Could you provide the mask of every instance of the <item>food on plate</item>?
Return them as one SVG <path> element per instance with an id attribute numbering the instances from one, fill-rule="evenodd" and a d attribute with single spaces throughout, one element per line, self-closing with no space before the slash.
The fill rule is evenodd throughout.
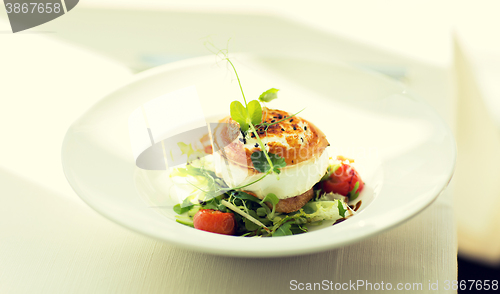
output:
<path id="1" fill-rule="evenodd" d="M 222 234 L 231 235 L 235 233 L 236 226 L 236 222 L 233 213 L 226 212 L 226 213 L 217 210 L 209 209 L 201 209 L 194 215 L 193 220 L 193 224 L 196 229 L 198 229 L 210 232 Z"/>
<path id="2" fill-rule="evenodd" d="M 365 186 L 353 165 L 353 160 L 340 156 L 334 159 L 329 156 L 327 150 L 329 143 L 322 131 L 309 121 L 298 116 L 299 112 L 293 114 L 282 110 L 272 109 L 261 105 L 277 98 L 278 89 L 272 88 L 262 93 L 258 100 L 247 101 L 242 90 L 240 81 L 235 70 L 242 94 L 244 103 L 233 101 L 230 106 L 230 116 L 223 118 L 211 134 L 212 148 L 207 147 L 208 140 L 204 137 L 200 140 L 204 146 L 202 150 L 196 151 L 184 143 L 178 143 L 189 157 L 185 167 L 175 169 L 170 176 L 176 183 L 184 188 L 185 195 L 181 203 L 174 206 L 178 222 L 205 231 L 227 235 L 273 237 L 297 234 L 307 232 L 309 226 L 327 222 L 337 223 L 356 213 L 347 203 L 357 198 Z M 206 156 L 198 156 L 204 152 Z M 229 59 L 225 58 L 234 67 Z"/>
<path id="3" fill-rule="evenodd" d="M 359 173 L 349 164 L 341 163 L 336 169 L 332 171 L 326 179 L 320 183 L 323 191 L 327 193 L 334 193 L 339 194 L 345 196 L 349 196 L 350 200 L 355 200 L 364 187 L 364 184 L 361 180 Z"/>
<path id="4" fill-rule="evenodd" d="M 329 144 L 324 133 L 311 123 L 299 117 L 284 111 L 264 108 L 262 110 L 262 122 L 257 125 L 256 131 L 267 152 L 282 159 L 285 165 L 280 170 L 279 177 L 270 176 L 256 182 L 263 174 L 254 164 L 268 163 L 255 134 L 251 132 L 241 132 L 239 123 L 228 117 L 223 119 L 216 129 L 213 136 L 215 149 L 221 151 L 214 153 L 217 174 L 231 187 L 245 185 L 244 191 L 262 200 L 269 193 L 274 193 L 279 200 L 276 212 L 289 213 L 298 210 L 313 197 L 312 187 L 323 177 L 328 166 L 328 155 L 325 149 Z"/>

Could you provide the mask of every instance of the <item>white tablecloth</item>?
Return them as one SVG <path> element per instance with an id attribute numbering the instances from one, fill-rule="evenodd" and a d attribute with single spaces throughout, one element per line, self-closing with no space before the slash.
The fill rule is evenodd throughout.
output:
<path id="1" fill-rule="evenodd" d="M 0 293 L 274 293 L 289 292 L 291 279 L 306 283 L 321 282 L 325 280 L 344 283 L 349 281 L 366 280 L 372 283 L 391 282 L 395 288 L 397 283 L 423 283 L 423 287 L 428 287 L 429 281 L 440 281 L 441 291 L 434 293 L 451 293 L 455 291 L 443 291 L 444 281 L 456 279 L 456 243 L 449 195 L 444 195 L 423 213 L 406 223 L 390 231 L 358 243 L 338 249 L 316 254 L 286 258 L 256 259 L 221 257 L 192 252 L 133 233 L 105 219 L 80 202 L 69 200 L 68 196 L 40 186 L 27 179 L 2 170 L 0 180 L 2 199 L 0 210 Z"/>
<path id="2" fill-rule="evenodd" d="M 74 120 L 108 91 L 127 80 L 130 74 L 126 68 L 81 49 L 50 39 L 50 34 L 0 34 L 0 97 L 3 106 L 0 110 L 0 132 L 2 136 L 0 153 L 0 293 L 280 293 L 290 291 L 290 281 L 312 283 L 327 280 L 337 283 L 362 280 L 372 283 L 390 282 L 396 287 L 397 283 L 421 283 L 424 290 L 428 289 L 429 282 L 439 281 L 440 293 L 455 293 L 443 290 L 445 280 L 456 280 L 456 257 L 457 247 L 451 194 L 448 190 L 421 214 L 397 228 L 355 244 L 318 254 L 283 258 L 257 259 L 219 257 L 188 251 L 131 232 L 103 218 L 81 202 L 66 182 L 61 169 L 60 148 L 65 131 Z M 438 78 L 447 75 L 447 70 L 434 72 Z M 433 96 L 448 89 L 434 89 Z M 8 30 L 6 23 L 0 23 L 1 29 Z"/>

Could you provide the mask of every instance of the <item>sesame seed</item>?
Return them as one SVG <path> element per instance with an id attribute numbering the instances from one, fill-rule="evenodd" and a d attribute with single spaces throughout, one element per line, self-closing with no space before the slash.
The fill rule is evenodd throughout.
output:
<path id="1" fill-rule="evenodd" d="M 259 147 L 258 143 L 256 143 L 255 146 L 256 148 Z"/>
<path id="2" fill-rule="evenodd" d="M 307 126 L 304 126 L 304 130 L 308 131 L 307 130 Z"/>
<path id="3" fill-rule="evenodd" d="M 272 120 L 271 123 L 274 123 L 275 121 L 276 120 Z"/>
<path id="4" fill-rule="evenodd" d="M 290 122 L 293 122 L 293 119 L 290 119 Z"/>
<path id="5" fill-rule="evenodd" d="M 281 131 L 285 131 L 285 129 L 283 128 L 281 128 Z"/>
<path id="6" fill-rule="evenodd" d="M 294 125 L 293 130 L 297 130 L 295 126 Z"/>

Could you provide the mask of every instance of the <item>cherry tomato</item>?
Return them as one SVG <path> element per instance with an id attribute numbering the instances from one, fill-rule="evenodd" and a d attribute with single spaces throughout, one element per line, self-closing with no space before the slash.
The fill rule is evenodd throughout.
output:
<path id="1" fill-rule="evenodd" d="M 200 209 L 195 215 L 193 219 L 194 224 L 194 228 L 210 232 L 229 235 L 233 235 L 236 230 L 236 221 L 233 213 L 225 213 L 220 211 L 209 209 Z"/>
<path id="2" fill-rule="evenodd" d="M 357 182 L 360 182 L 356 193 L 361 192 L 364 187 L 364 183 L 356 170 L 351 166 L 347 164 L 342 163 L 340 167 L 334 172 L 330 176 L 328 180 L 321 182 L 321 186 L 323 191 L 327 193 L 336 193 L 340 194 L 344 196 L 349 196 L 349 192 L 353 191 L 354 188 Z"/>

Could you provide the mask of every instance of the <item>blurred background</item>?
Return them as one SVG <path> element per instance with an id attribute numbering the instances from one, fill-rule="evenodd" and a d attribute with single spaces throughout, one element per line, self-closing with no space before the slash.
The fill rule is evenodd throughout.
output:
<path id="1" fill-rule="evenodd" d="M 458 163 L 452 186 L 458 244 L 459 278 L 499 278 L 500 250 L 500 104 L 500 17 L 500 2 L 495 0 L 460 1 L 412 1 L 390 0 L 368 1 L 319 1 L 261 1 L 192 0 L 176 1 L 154 0 L 83 0 L 68 14 L 32 29 L 12 35 L 4 7 L 0 8 L 0 67 L 0 78 L 3 82 L 38 74 L 54 68 L 61 71 L 83 63 L 90 89 L 79 88 L 75 96 L 96 100 L 119 85 L 128 76 L 156 66 L 189 58 L 211 54 L 202 43 L 208 37 L 223 47 L 230 38 L 229 51 L 274 54 L 312 55 L 329 60 L 339 60 L 381 73 L 402 82 L 436 109 L 454 131 L 458 148 Z M 47 185 L 61 180 L 40 175 L 44 171 L 8 163 L 17 159 L 14 157 L 3 159 L 3 164 L 12 170 L 26 173 L 26 169 L 31 170 L 32 176 Z M 69 52 L 76 52 L 97 57 L 99 61 L 91 63 L 73 60 Z M 53 89 L 39 85 L 38 89 L 22 89 L 21 95 L 36 95 Z M 20 87 L 15 83 L 6 83 L 0 91 L 0 99 L 5 103 L 10 87 Z M 116 75 L 97 78 L 97 72 L 110 67 L 121 69 L 115 71 Z M 47 149 L 47 162 L 59 156 L 56 152 Z M 64 131 L 68 126 L 53 122 L 53 127 Z M 64 65 L 54 65 L 49 58 L 62 60 Z M 58 176 L 63 172 L 53 171 Z M 9 150 L 17 154 L 20 150 Z"/>

